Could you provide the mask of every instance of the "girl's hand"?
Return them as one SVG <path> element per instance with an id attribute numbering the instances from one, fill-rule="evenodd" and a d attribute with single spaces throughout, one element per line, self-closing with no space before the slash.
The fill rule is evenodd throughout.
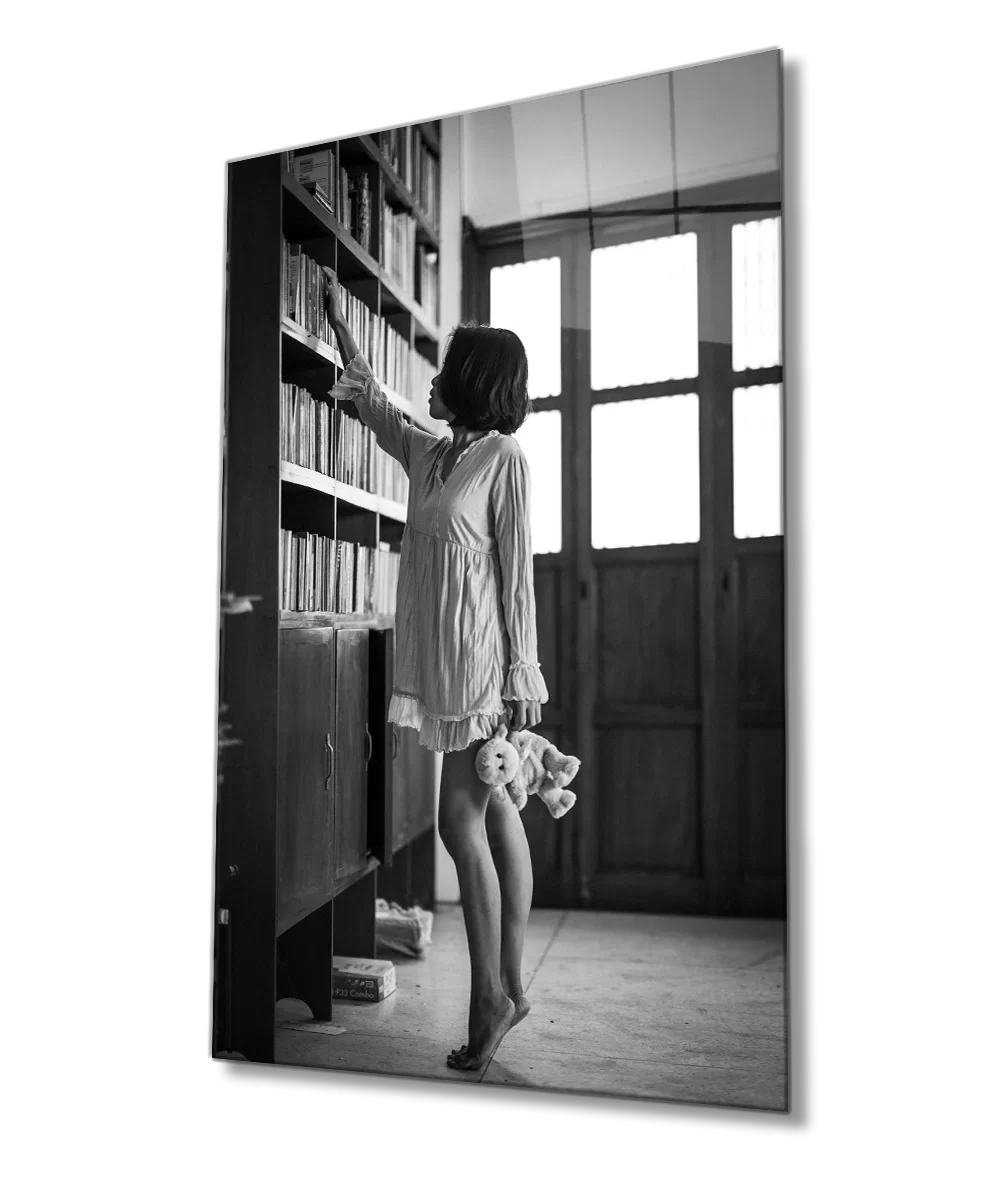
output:
<path id="1" fill-rule="evenodd" d="M 327 294 L 335 298 L 339 297 L 337 276 L 333 269 L 326 266 L 321 267 L 327 290 Z"/>
<path id="2" fill-rule="evenodd" d="M 520 731 L 538 725 L 541 720 L 541 705 L 539 701 L 531 700 L 517 700 L 508 702 L 512 713 L 509 728 L 516 731 Z"/>

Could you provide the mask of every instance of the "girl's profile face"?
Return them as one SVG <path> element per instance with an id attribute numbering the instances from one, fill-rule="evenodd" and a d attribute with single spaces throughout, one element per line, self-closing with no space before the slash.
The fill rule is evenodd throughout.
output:
<path id="1" fill-rule="evenodd" d="M 439 385 L 440 374 L 433 378 L 431 387 L 429 409 L 429 414 L 433 419 L 446 421 L 450 423 L 454 420 L 454 415 L 444 404 L 440 396 Z"/>

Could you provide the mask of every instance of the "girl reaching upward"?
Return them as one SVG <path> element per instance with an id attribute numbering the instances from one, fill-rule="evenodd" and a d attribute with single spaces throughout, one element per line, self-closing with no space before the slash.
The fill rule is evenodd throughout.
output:
<path id="1" fill-rule="evenodd" d="M 473 324 L 461 324 L 452 333 L 440 374 L 431 382 L 430 415 L 449 423 L 453 437 L 437 437 L 408 422 L 384 397 L 343 316 L 335 273 L 325 267 L 328 309 L 346 369 L 330 395 L 353 401 L 381 447 L 401 462 L 409 477 L 409 500 L 401 552 L 396 613 L 394 689 L 387 716 L 393 724 L 417 728 L 421 745 L 443 753 L 438 830 L 457 868 L 471 963 L 471 991 L 467 1044 L 448 1055 L 448 1065 L 459 1070 L 479 1070 L 491 1059 L 505 1034 L 529 1012 L 521 981 L 521 959 L 533 883 L 529 849 L 519 813 L 511 802 L 493 799 L 475 772 L 475 755 L 503 719 L 515 730 L 536 726 L 548 695 L 538 660 L 529 522 L 530 482 L 526 460 L 513 435 L 529 413 L 526 352 L 511 331 Z"/>

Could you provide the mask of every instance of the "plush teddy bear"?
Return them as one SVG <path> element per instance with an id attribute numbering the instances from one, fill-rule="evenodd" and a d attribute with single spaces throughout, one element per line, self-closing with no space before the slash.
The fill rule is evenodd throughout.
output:
<path id="1" fill-rule="evenodd" d="M 500 724 L 496 734 L 479 751 L 476 762 L 477 775 L 491 786 L 491 797 L 509 798 L 519 810 L 523 808 L 529 795 L 537 794 L 546 805 L 554 818 L 559 818 L 571 809 L 576 801 L 576 795 L 564 788 L 576 775 L 581 764 L 578 758 L 561 754 L 549 741 L 529 730 L 508 733 L 506 725 Z"/>
<path id="2" fill-rule="evenodd" d="M 520 757 L 518 751 L 507 738 L 508 731 L 506 724 L 500 724 L 494 736 L 481 747 L 476 758 L 476 769 L 478 777 L 491 787 L 490 799 L 504 800 L 509 798 L 507 786 L 514 778 L 520 765 Z"/>

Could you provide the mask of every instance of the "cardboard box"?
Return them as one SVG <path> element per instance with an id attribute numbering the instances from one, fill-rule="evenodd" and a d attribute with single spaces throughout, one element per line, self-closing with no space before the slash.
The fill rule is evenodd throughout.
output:
<path id="1" fill-rule="evenodd" d="M 394 963 L 383 960 L 356 959 L 342 956 L 334 956 L 332 960 L 332 998 L 357 1001 L 376 1002 L 383 1000 L 395 990 L 396 984 Z"/>

